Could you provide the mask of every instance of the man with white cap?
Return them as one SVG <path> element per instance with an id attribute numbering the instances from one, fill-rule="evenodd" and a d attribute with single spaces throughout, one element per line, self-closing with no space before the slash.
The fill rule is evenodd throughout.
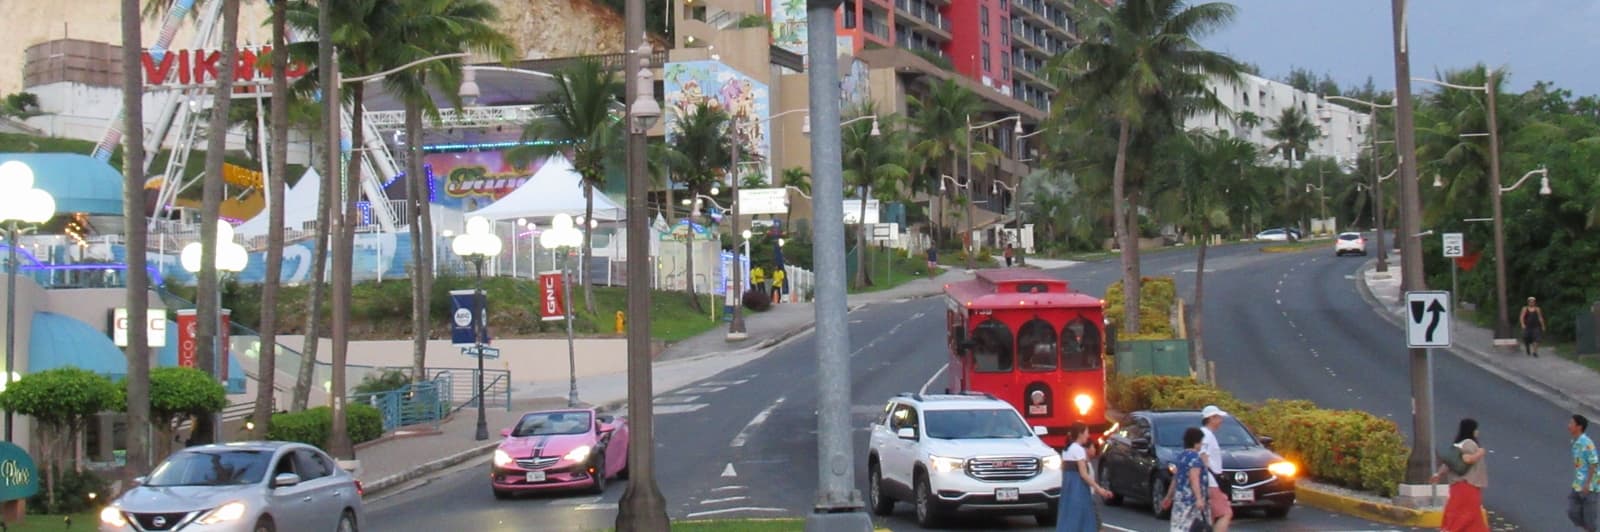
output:
<path id="1" fill-rule="evenodd" d="M 1202 431 L 1204 435 L 1201 446 L 1201 457 L 1210 474 L 1205 476 L 1211 515 L 1214 520 L 1213 529 L 1217 532 L 1227 532 L 1233 515 L 1229 498 L 1223 492 L 1216 478 L 1223 473 L 1223 460 L 1221 447 L 1214 431 L 1220 428 L 1224 417 L 1230 415 L 1213 404 L 1202 408 Z"/>

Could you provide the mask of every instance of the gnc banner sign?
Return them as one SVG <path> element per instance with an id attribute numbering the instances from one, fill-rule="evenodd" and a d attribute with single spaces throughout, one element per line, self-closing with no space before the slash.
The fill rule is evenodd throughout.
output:
<path id="1" fill-rule="evenodd" d="M 558 271 L 540 273 L 541 298 L 540 309 L 540 314 L 543 321 L 561 320 L 565 318 L 565 305 L 563 291 L 563 273 Z"/>
<path id="2" fill-rule="evenodd" d="M 179 309 L 177 313 L 178 341 L 178 365 L 181 367 L 198 368 L 197 325 L 196 311 L 192 309 Z M 223 309 L 221 319 L 222 325 L 220 331 L 219 375 L 228 376 L 229 362 L 228 364 L 230 339 L 228 331 L 231 323 L 231 310 Z"/>

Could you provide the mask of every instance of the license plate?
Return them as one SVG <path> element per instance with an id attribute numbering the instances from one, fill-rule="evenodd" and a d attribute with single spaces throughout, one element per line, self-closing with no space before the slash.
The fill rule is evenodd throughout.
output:
<path id="1" fill-rule="evenodd" d="M 995 497 L 998 502 L 1014 502 L 1019 500 L 1019 488 L 997 488 L 995 491 Z"/>
<path id="2" fill-rule="evenodd" d="M 546 473 L 542 471 L 533 471 L 525 473 L 525 482 L 544 482 L 546 479 Z"/>
<path id="3" fill-rule="evenodd" d="M 1255 494 L 1253 489 L 1232 489 L 1232 502 L 1240 502 L 1247 503 L 1255 501 Z"/>

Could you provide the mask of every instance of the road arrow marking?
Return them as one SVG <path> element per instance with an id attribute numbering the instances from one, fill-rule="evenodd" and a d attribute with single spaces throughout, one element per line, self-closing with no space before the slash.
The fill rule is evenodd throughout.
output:
<path id="1" fill-rule="evenodd" d="M 737 476 L 736 472 L 731 462 L 726 465 L 726 466 L 721 475 L 722 478 L 732 478 Z"/>

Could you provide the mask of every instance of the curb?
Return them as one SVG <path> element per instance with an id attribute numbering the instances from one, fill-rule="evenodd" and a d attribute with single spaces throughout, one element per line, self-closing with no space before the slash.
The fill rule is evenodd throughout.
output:
<path id="1" fill-rule="evenodd" d="M 459 464 L 483 455 L 498 446 L 499 440 L 480 445 L 445 457 L 420 464 L 405 472 L 378 479 L 363 485 L 365 493 L 363 498 L 369 498 L 409 481 L 427 476 L 433 473 Z"/>
<path id="2" fill-rule="evenodd" d="M 1432 510 L 1421 510 L 1349 496 L 1311 486 L 1302 481 L 1296 485 L 1296 501 L 1315 508 L 1377 522 L 1400 526 L 1437 529 L 1441 526 L 1443 515 L 1442 509 Z"/>
<path id="3" fill-rule="evenodd" d="M 1491 353 L 1486 353 L 1474 346 L 1456 346 L 1446 350 L 1455 354 L 1458 358 L 1539 396 L 1558 406 L 1571 410 L 1586 410 L 1592 412 L 1600 412 L 1600 403 L 1575 400 L 1562 390 L 1538 380 L 1502 367 L 1494 363 L 1495 355 Z M 1379 301 L 1366 282 L 1366 273 L 1373 268 L 1376 259 L 1371 259 L 1358 268 L 1354 282 L 1358 285 L 1358 292 L 1374 311 L 1388 321 L 1403 329 L 1406 325 L 1401 317 L 1393 313 Z"/>

